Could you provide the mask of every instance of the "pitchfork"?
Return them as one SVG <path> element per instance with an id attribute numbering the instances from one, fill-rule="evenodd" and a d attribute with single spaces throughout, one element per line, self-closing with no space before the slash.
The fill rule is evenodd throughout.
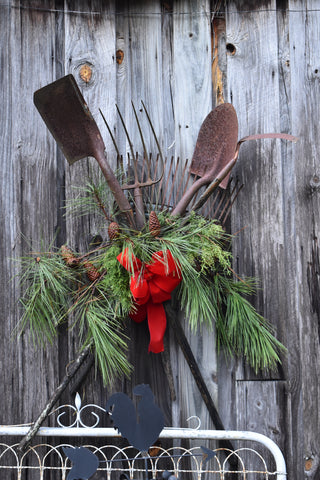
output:
<path id="1" fill-rule="evenodd" d="M 139 133 L 143 148 L 143 153 L 142 164 L 139 164 L 139 154 L 134 152 L 134 148 L 127 128 L 122 115 L 118 107 L 116 108 L 130 148 L 130 153 L 128 153 L 128 159 L 127 168 L 130 173 L 132 164 L 133 170 L 133 180 L 130 184 L 128 180 L 121 185 L 122 190 L 133 190 L 133 194 L 135 209 L 135 220 L 137 229 L 140 230 L 145 226 L 145 217 L 143 196 L 142 189 L 147 187 L 151 187 L 161 181 L 164 173 L 164 162 L 159 142 L 149 115 L 144 103 L 142 102 L 143 108 L 145 113 L 158 149 L 158 153 L 156 158 L 154 172 L 154 177 L 152 177 L 151 170 L 152 154 L 148 154 L 141 126 L 133 101 L 132 106 Z M 123 157 L 120 153 L 117 143 L 107 122 L 100 109 L 100 112 L 106 125 L 117 153 L 117 157 L 121 167 L 121 170 L 124 171 L 123 162 Z M 161 165 L 161 172 L 157 178 L 156 175 L 158 168 L 159 158 Z M 145 167 L 147 171 L 145 180 Z M 140 171 L 140 179 L 139 176 L 139 169 Z"/>

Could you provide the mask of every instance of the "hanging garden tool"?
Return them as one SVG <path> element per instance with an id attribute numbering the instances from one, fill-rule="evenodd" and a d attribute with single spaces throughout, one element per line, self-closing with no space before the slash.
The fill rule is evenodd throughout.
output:
<path id="1" fill-rule="evenodd" d="M 134 147 L 127 128 L 122 115 L 118 107 L 116 108 L 129 145 L 130 151 L 128 155 L 128 163 L 127 168 L 129 173 L 131 165 L 133 166 L 134 176 L 133 182 L 130 180 L 121 184 L 122 190 L 134 190 L 133 201 L 135 208 L 135 218 L 137 229 L 140 230 L 144 227 L 146 221 L 144 207 L 143 193 L 142 189 L 153 186 L 161 181 L 164 173 L 164 161 L 159 143 L 150 118 L 145 105 L 142 103 L 158 149 L 158 154 L 155 164 L 154 175 L 151 176 L 152 153 L 148 153 L 142 129 L 133 101 L 132 106 L 140 137 L 143 148 L 142 163 L 139 164 L 139 153 L 134 151 Z M 111 129 L 102 112 L 100 112 L 107 127 L 117 154 L 118 164 L 120 162 L 122 174 L 125 175 L 123 164 L 123 157 L 120 152 L 118 146 Z M 161 162 L 161 172 L 157 175 L 159 157 Z M 146 179 L 145 176 L 145 165 L 147 170 Z M 140 171 L 141 178 L 139 178 L 138 168 Z"/>
<path id="2" fill-rule="evenodd" d="M 105 177 L 109 187 L 116 201 L 121 212 L 125 214 L 131 227 L 135 226 L 132 208 L 112 170 L 107 160 L 105 152 L 105 147 L 102 137 L 95 121 L 72 75 L 68 75 L 42 88 L 34 93 L 34 102 L 45 123 L 60 147 L 69 163 L 72 164 L 78 160 L 90 156 L 94 157 L 97 161 Z"/>
<path id="3" fill-rule="evenodd" d="M 174 291 L 185 311 L 192 329 L 196 330 L 204 323 L 209 325 L 215 320 L 218 341 L 230 353 L 243 354 L 254 369 L 274 367 L 279 360 L 278 351 L 283 348 L 272 334 L 270 324 L 260 316 L 243 296 L 253 292 L 256 284 L 252 279 L 241 282 L 233 280 L 232 258 L 228 248 L 230 238 L 215 220 L 207 220 L 194 212 L 185 219 L 183 216 L 189 203 L 201 187 L 209 185 L 200 200 L 204 204 L 216 183 L 226 187 L 226 179 L 237 159 L 240 145 L 246 140 L 274 137 L 296 140 L 292 136 L 285 134 L 259 134 L 238 140 L 238 119 L 232 104 L 222 104 L 207 116 L 200 129 L 190 171 L 200 177 L 184 194 L 173 210 L 155 211 L 153 203 L 144 196 L 145 189 L 160 181 L 163 175 L 163 160 L 160 147 L 149 116 L 145 109 L 161 158 L 162 170 L 159 174 L 151 173 L 151 163 L 136 110 L 133 109 L 143 147 L 142 166 L 146 165 L 146 178 L 138 178 L 139 161 L 120 111 L 118 112 L 129 143 L 134 172 L 134 180 L 121 182 L 114 177 L 106 160 L 101 135 L 72 76 L 69 75 L 35 92 L 34 96 L 36 105 L 51 131 L 71 163 L 87 155 L 93 155 L 98 161 L 121 212 L 126 214 L 129 228 L 138 223 L 141 231 L 128 230 L 114 221 L 109 226 L 109 242 L 77 258 L 73 251 L 66 259 L 66 247 L 55 254 L 50 253 L 31 265 L 26 262 L 29 274 L 23 278 L 33 279 L 23 300 L 26 310 L 22 325 L 30 324 L 35 336 L 53 335 L 56 327 L 72 312 L 82 323 L 86 316 L 92 338 L 83 338 L 84 345 L 93 339 L 96 355 L 106 381 L 116 372 L 115 365 L 121 365 L 128 371 L 123 355 L 118 362 L 104 356 L 104 342 L 110 343 L 113 337 L 115 348 L 111 351 L 116 359 L 127 342 L 119 336 L 119 327 L 128 315 L 138 323 L 148 317 L 151 338 L 149 349 L 156 353 L 163 350 L 163 337 L 166 325 L 163 303 L 169 299 Z M 133 199 L 130 203 L 123 191 L 134 189 Z M 42 313 L 43 322 L 30 319 L 35 312 Z M 45 316 L 42 301 L 50 306 L 50 313 Z M 56 322 L 47 327 L 49 314 Z M 112 138 L 119 159 L 121 157 L 116 141 Z M 98 200 L 97 209 L 108 209 Z M 55 313 L 55 302 L 48 299 L 59 297 Z M 55 268 L 47 269 L 49 262 L 55 262 Z M 37 287 L 44 283 L 48 293 Z M 199 200 L 192 209 L 198 209 Z M 148 221 L 144 222 L 145 210 Z M 135 217 L 131 206 L 135 206 Z M 110 134 L 112 129 L 106 124 Z M 241 329 L 244 322 L 247 328 Z"/>
<path id="4" fill-rule="evenodd" d="M 201 187 L 209 185 L 195 205 L 191 210 L 199 210 L 205 203 L 218 186 L 225 189 L 228 184 L 230 173 L 238 158 L 241 144 L 248 140 L 252 140 L 272 138 L 278 138 L 296 142 L 297 138 L 291 135 L 282 133 L 273 133 L 259 134 L 247 136 L 238 141 L 238 122 L 236 112 L 234 108 L 231 104 L 225 103 L 220 105 L 208 114 L 201 126 L 198 137 L 190 168 L 190 172 L 199 177 L 185 193 L 174 208 L 171 215 L 181 215 L 185 214 L 186 209 L 192 199 Z"/>
<path id="5" fill-rule="evenodd" d="M 157 144 L 158 152 L 151 162 L 135 108 L 134 113 L 143 147 L 143 156 L 137 156 L 123 119 L 119 113 L 130 147 L 134 176 L 133 181 L 117 180 L 106 159 L 101 135 L 72 76 L 68 75 L 35 93 L 35 104 L 70 163 L 89 155 L 96 158 L 107 181 L 98 185 L 88 184 L 82 206 L 95 204 L 98 212 L 103 212 L 105 221 L 108 205 L 102 204 L 103 192 L 111 190 L 121 213 L 125 215 L 126 223 L 121 222 L 115 217 L 108 227 L 109 238 L 99 246 L 80 255 L 65 245 L 58 251 L 51 250 L 23 259 L 22 281 L 25 285 L 25 294 L 21 300 L 24 308 L 21 324 L 22 330 L 28 325 L 33 336 L 41 341 L 45 338 L 54 339 L 60 324 L 67 321 L 69 314 L 73 315 L 72 329 L 78 329 L 80 350 L 91 344 L 105 384 L 121 374 L 129 375 L 130 369 L 126 354 L 129 340 L 122 333 L 123 326 L 129 315 L 135 322 L 142 322 L 147 316 L 150 334 L 149 351 L 156 353 L 163 351 L 163 338 L 166 326 L 166 316 L 163 304 L 173 295 L 178 299 L 193 332 L 198 331 L 202 326 L 215 324 L 217 345 L 230 355 L 243 356 L 254 369 L 275 369 L 285 348 L 275 337 L 271 325 L 255 309 L 245 297 L 255 291 L 256 283 L 253 279 L 235 280 L 230 249 L 230 237 L 216 220 L 205 218 L 197 213 L 199 202 L 204 205 L 218 185 L 226 186 L 226 179 L 237 160 L 240 146 L 243 141 L 261 138 L 277 137 L 292 140 L 296 138 L 286 134 L 261 134 L 244 138 L 238 141 L 238 121 L 233 107 L 228 104 L 219 105 L 205 120 L 201 127 L 191 166 L 190 175 L 196 174 L 199 178 L 189 188 L 185 188 L 181 198 L 175 207 L 162 208 L 164 199 L 154 202 L 152 191 L 156 183 L 162 184 L 164 159 L 147 111 L 147 117 Z M 185 216 L 188 206 L 202 186 L 208 188 Z M 127 197 L 124 190 L 133 190 L 133 196 Z M 113 137 L 119 161 L 121 155 Z M 157 174 L 159 158 L 162 166 Z M 157 194 L 162 195 L 160 185 Z M 145 174 L 138 174 L 145 169 Z"/>

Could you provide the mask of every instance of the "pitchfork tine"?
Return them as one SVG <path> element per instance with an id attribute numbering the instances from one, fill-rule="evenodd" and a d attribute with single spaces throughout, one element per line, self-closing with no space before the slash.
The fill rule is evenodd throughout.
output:
<path id="1" fill-rule="evenodd" d="M 127 129 L 121 113 L 119 109 L 118 105 L 116 105 L 117 111 L 119 115 L 121 122 L 125 132 L 127 140 L 128 140 L 132 157 L 133 161 L 135 157 L 134 152 L 133 145 L 131 140 Z"/>
<path id="2" fill-rule="evenodd" d="M 148 179 L 150 175 L 150 165 L 148 159 L 148 153 L 146 149 L 145 143 L 141 127 L 136 111 L 134 104 L 131 102 L 136 121 L 138 128 L 139 132 L 143 147 L 144 154 L 144 158 L 145 158 L 147 162 L 148 174 Z"/>
<path id="3" fill-rule="evenodd" d="M 145 225 L 144 204 L 142 192 L 142 188 L 153 186 L 162 180 L 164 173 L 164 163 L 159 142 L 154 129 L 145 105 L 142 103 L 146 115 L 154 137 L 159 153 L 156 160 L 156 168 L 153 176 L 151 173 L 151 162 L 152 156 L 149 158 L 143 133 L 137 112 L 132 101 L 132 106 L 143 148 L 143 156 L 141 169 L 138 173 L 139 159 L 139 154 L 135 154 L 133 145 L 123 117 L 117 104 L 116 107 L 129 147 L 130 152 L 128 156 L 127 168 L 130 173 L 131 166 L 133 168 L 134 178 L 131 182 L 127 176 L 125 183 L 121 185 L 122 190 L 127 190 L 134 189 L 134 194 L 133 192 L 136 214 L 136 224 L 139 230 Z M 121 161 L 122 157 L 121 157 L 117 143 L 105 118 L 100 109 L 100 112 L 106 125 L 117 153 L 117 158 Z M 158 178 L 156 178 L 156 172 L 158 168 L 159 158 L 162 164 L 162 171 Z M 147 172 L 145 172 L 145 163 L 147 166 Z"/>
<path id="4" fill-rule="evenodd" d="M 102 117 L 107 128 L 111 138 L 116 151 L 119 158 L 121 157 L 116 141 L 113 135 L 110 127 L 103 113 L 99 107 L 99 111 Z"/>
<path id="5" fill-rule="evenodd" d="M 163 166 L 164 164 L 164 162 L 160 145 L 156 134 L 151 120 L 146 107 L 143 101 L 141 101 L 142 104 L 146 114 L 148 121 L 154 137 L 162 163 Z M 163 173 L 162 174 L 163 176 Z"/>
<path id="6" fill-rule="evenodd" d="M 221 221 L 222 226 L 224 226 L 229 215 L 232 207 L 235 201 L 238 196 L 244 185 L 242 184 L 238 189 L 235 194 L 231 201 L 227 211 L 224 217 Z"/>

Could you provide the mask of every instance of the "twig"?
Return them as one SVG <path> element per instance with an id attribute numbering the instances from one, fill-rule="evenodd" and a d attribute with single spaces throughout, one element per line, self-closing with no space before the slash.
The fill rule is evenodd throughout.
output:
<path id="1" fill-rule="evenodd" d="M 102 201 L 98 192 L 96 188 L 94 190 L 94 195 L 96 202 L 97 206 L 100 208 L 104 215 L 107 221 L 112 222 L 113 219 L 109 216 L 106 210 L 106 208 Z"/>
<path id="2" fill-rule="evenodd" d="M 36 435 L 40 427 L 45 420 L 47 418 L 53 407 L 69 384 L 71 380 L 79 369 L 87 357 L 90 351 L 92 345 L 90 343 L 81 351 L 72 364 L 67 373 L 60 384 L 56 389 L 52 395 L 48 402 L 26 435 L 22 439 L 19 444 L 18 449 L 23 453 L 29 445 L 34 436 Z"/>
<path id="3" fill-rule="evenodd" d="M 87 361 L 81 370 L 81 373 L 76 377 L 74 382 L 71 382 L 69 389 L 70 395 L 73 396 L 78 392 L 80 392 L 80 390 L 90 371 L 94 363 L 94 355 L 90 354 Z"/>

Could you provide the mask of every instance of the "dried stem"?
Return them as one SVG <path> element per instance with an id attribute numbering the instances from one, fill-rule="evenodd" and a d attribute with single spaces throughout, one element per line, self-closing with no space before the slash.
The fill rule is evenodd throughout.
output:
<path id="1" fill-rule="evenodd" d="M 60 384 L 56 389 L 35 422 L 33 424 L 29 431 L 22 439 L 19 444 L 18 448 L 22 453 L 26 450 L 33 438 L 37 433 L 42 424 L 45 420 L 51 411 L 55 404 L 59 399 L 64 391 L 83 363 L 89 354 L 92 345 L 90 343 L 80 352 L 74 361 Z"/>
<path id="2" fill-rule="evenodd" d="M 97 205 L 103 213 L 107 221 L 111 222 L 113 221 L 112 217 L 109 216 L 98 192 L 97 189 L 94 189 L 94 195 Z"/>

